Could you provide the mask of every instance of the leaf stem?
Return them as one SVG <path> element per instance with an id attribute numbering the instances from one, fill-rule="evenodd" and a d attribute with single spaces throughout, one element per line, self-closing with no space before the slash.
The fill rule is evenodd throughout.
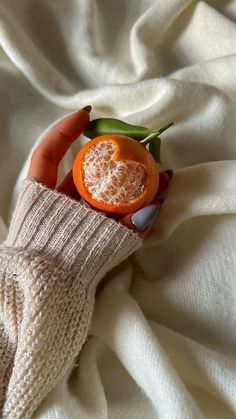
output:
<path id="1" fill-rule="evenodd" d="M 138 141 L 144 145 L 147 145 L 153 138 L 157 137 L 166 130 L 170 127 L 174 125 L 174 124 L 175 123 L 171 122 L 165 125 L 157 131 L 150 134 L 145 138 L 140 141 Z"/>
<path id="2" fill-rule="evenodd" d="M 175 123 L 171 122 L 167 124 L 161 128 L 155 133 L 158 135 L 159 135 L 170 127 L 174 125 L 174 124 Z"/>
<path id="3" fill-rule="evenodd" d="M 140 141 L 139 142 L 144 145 L 147 145 L 151 140 L 157 136 L 156 132 L 150 134 L 149 135 Z"/>

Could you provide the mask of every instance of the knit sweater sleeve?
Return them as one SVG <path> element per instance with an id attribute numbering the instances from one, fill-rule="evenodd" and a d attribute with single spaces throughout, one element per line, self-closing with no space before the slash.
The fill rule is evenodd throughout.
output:
<path id="1" fill-rule="evenodd" d="M 3 418 L 11 419 L 30 418 L 42 400 L 66 372 L 78 355 L 87 337 L 93 311 L 96 287 L 107 272 L 142 246 L 142 241 L 137 234 L 114 220 L 79 203 L 26 177 L 22 184 L 15 211 L 12 218 L 7 239 L 0 247 L 0 410 Z"/>

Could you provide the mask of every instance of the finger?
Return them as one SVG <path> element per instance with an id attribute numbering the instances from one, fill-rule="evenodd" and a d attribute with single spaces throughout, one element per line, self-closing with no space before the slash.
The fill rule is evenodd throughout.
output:
<path id="1" fill-rule="evenodd" d="M 173 176 L 173 171 L 169 169 L 169 170 L 164 171 L 159 173 L 159 185 L 157 195 L 158 195 L 164 191 L 165 190 L 166 190 L 169 184 L 170 180 Z"/>
<path id="2" fill-rule="evenodd" d="M 160 211 L 161 206 L 160 202 L 156 201 L 155 202 L 147 206 L 142 208 L 134 213 L 130 214 L 127 215 L 118 220 L 117 221 L 139 234 L 140 237 L 143 238 L 147 235 Z"/>
<path id="3" fill-rule="evenodd" d="M 89 111 L 84 109 L 74 113 L 62 120 L 42 142 L 33 153 L 29 170 L 28 175 L 30 177 L 50 188 L 54 188 L 57 180 L 58 166 L 61 160 L 73 142 L 86 128 L 89 122 Z"/>
<path id="4" fill-rule="evenodd" d="M 152 203 L 156 203 L 157 202 L 161 204 L 163 204 L 165 202 L 166 198 L 167 197 L 157 196 L 156 196 L 152 202 Z"/>
<path id="5" fill-rule="evenodd" d="M 73 199 L 78 200 L 80 199 L 80 195 L 74 183 L 73 179 L 72 170 L 66 175 L 66 176 L 61 183 L 57 186 L 56 190 L 67 195 Z"/>

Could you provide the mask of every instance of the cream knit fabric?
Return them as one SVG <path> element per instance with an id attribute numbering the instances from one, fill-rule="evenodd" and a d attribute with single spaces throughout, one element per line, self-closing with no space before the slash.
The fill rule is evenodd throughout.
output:
<path id="1" fill-rule="evenodd" d="M 86 339 L 93 310 L 96 286 L 108 271 L 142 246 L 142 241 L 137 234 L 113 220 L 57 192 L 51 190 L 28 178 L 23 181 L 17 206 L 12 219 L 8 236 L 0 249 L 0 325 L 1 329 L 0 346 L 0 406 L 2 410 L 2 418 L 29 418 L 42 400 L 72 365 Z"/>
<path id="2" fill-rule="evenodd" d="M 171 168 L 175 172 L 167 191 L 165 204 L 142 248 L 106 275 L 107 283 L 97 294 L 93 318 L 86 341 L 71 372 L 67 372 L 37 408 L 31 419 L 235 419 L 236 415 L 236 126 L 236 0 L 55 0 L 0 0 L 0 82 L 1 90 L 0 113 L 0 241 L 6 237 L 8 221 L 18 197 L 21 181 L 27 175 L 31 154 L 53 127 L 67 115 L 89 104 L 93 106 L 91 118 L 110 117 L 155 129 L 173 119 L 175 126 L 163 133 L 161 155 L 163 169 Z M 79 148 L 87 139 L 81 136 L 63 159 L 59 172 L 59 183 L 69 171 Z"/>

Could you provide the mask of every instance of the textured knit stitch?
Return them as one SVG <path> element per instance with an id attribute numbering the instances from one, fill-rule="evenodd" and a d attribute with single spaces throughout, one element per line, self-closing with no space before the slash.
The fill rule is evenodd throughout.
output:
<path id="1" fill-rule="evenodd" d="M 13 215 L 7 239 L 0 248 L 0 405 L 2 417 L 7 419 L 30 418 L 42 400 L 71 366 L 81 349 L 86 339 L 93 311 L 96 286 L 106 273 L 136 250 L 142 246 L 142 241 L 137 234 L 113 220 L 55 191 L 49 189 L 27 177 L 23 182 L 15 211 Z"/>

